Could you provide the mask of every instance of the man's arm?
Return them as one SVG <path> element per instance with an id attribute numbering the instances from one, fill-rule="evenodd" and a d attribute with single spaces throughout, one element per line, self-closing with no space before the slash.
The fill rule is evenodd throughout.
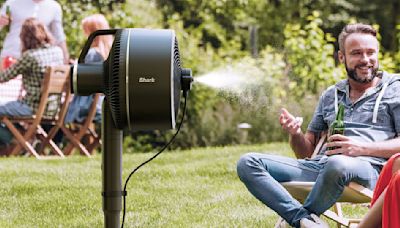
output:
<path id="1" fill-rule="evenodd" d="M 18 75 L 26 73 L 27 69 L 28 68 L 30 67 L 34 64 L 35 60 L 33 57 L 27 55 L 23 55 L 18 61 L 4 71 L 0 71 L 0 83 L 6 82 L 18 76 Z"/>
<path id="2" fill-rule="evenodd" d="M 351 156 L 371 156 L 375 157 L 388 158 L 395 154 L 400 152 L 400 137 L 394 138 L 386 141 L 378 142 L 358 142 L 353 140 L 348 137 L 341 135 L 333 135 L 327 140 L 330 142 L 325 145 L 328 147 L 339 147 L 336 149 L 327 151 L 325 155 L 341 154 Z"/>
<path id="3" fill-rule="evenodd" d="M 289 135 L 289 143 L 297 158 L 300 158 L 311 157 L 316 146 L 318 137 L 312 132 L 308 131 L 304 134 L 301 132 L 298 134 Z"/>
<path id="4" fill-rule="evenodd" d="M 283 130 L 289 134 L 289 143 L 297 158 L 301 158 L 310 157 L 312 154 L 316 145 L 317 138 L 314 132 L 308 131 L 304 134 L 302 133 L 301 128 L 302 120 L 298 119 L 288 112 L 286 109 L 282 108 L 281 114 L 279 120 Z"/>
<path id="5" fill-rule="evenodd" d="M 69 64 L 69 54 L 66 42 L 65 40 L 61 42 L 58 45 L 62 50 L 63 51 L 64 61 L 65 64 Z"/>
<path id="6" fill-rule="evenodd" d="M 63 50 L 64 62 L 65 64 L 69 64 L 69 54 L 66 42 L 66 36 L 63 28 L 62 17 L 62 11 L 61 7 L 57 2 L 53 10 L 55 10 L 55 15 L 52 21 L 49 26 L 49 29 L 56 41 L 57 46 L 58 46 Z"/>

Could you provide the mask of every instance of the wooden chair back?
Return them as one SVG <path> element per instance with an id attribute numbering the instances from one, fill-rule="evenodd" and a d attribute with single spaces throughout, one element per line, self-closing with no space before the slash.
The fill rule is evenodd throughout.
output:
<path id="1" fill-rule="evenodd" d="M 55 136 L 63 124 L 69 105 L 71 99 L 70 66 L 66 65 L 61 65 L 59 66 L 53 66 L 46 69 L 45 77 L 43 83 L 44 87 L 43 88 L 42 97 L 46 96 L 47 98 L 43 98 L 43 102 L 41 102 L 38 110 L 42 116 L 40 124 L 52 125 L 51 129 L 47 132 L 39 125 L 39 136 L 41 136 L 42 144 L 38 152 L 41 153 L 48 144 L 54 152 L 60 155 L 65 156 L 61 150 L 52 140 Z M 58 96 L 59 104 L 56 111 L 54 116 L 45 116 L 46 108 L 48 103 L 48 96 Z"/>
<path id="2" fill-rule="evenodd" d="M 37 158 L 42 158 L 32 145 L 33 138 L 38 134 L 43 136 L 45 139 L 48 135 L 47 134 L 40 125 L 40 124 L 44 119 L 49 96 L 52 94 L 61 96 L 61 105 L 55 117 L 58 119 L 64 118 L 66 110 L 67 110 L 71 94 L 70 90 L 69 73 L 70 67 L 66 65 L 56 66 L 47 67 L 41 85 L 41 95 L 38 108 L 32 116 L 20 117 L 3 117 L 2 120 L 10 130 L 16 139 L 18 143 L 9 155 L 17 155 L 23 148 Z M 52 148 L 59 156 L 64 157 L 62 151 L 50 139 Z M 22 125 L 27 126 L 23 132 L 22 132 L 14 126 L 14 123 L 22 123 Z"/>
<path id="3" fill-rule="evenodd" d="M 68 105 L 71 98 L 70 81 L 69 73 L 70 71 L 70 66 L 66 65 L 62 65 L 60 66 L 52 66 L 47 68 L 45 74 L 43 81 L 41 100 L 38 108 L 37 115 L 39 114 L 44 115 L 45 110 L 47 106 L 48 98 L 51 95 L 55 95 L 60 96 L 60 105 L 58 113 L 57 111 L 55 117 L 58 119 L 65 116 Z M 63 102 L 67 100 L 69 102 Z"/>

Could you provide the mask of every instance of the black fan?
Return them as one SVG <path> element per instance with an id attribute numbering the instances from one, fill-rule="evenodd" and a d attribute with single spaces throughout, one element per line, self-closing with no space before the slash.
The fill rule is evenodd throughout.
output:
<path id="1" fill-rule="evenodd" d="M 114 29 L 112 30 L 99 30 L 90 35 L 79 58 L 78 64 L 72 66 L 71 73 L 72 88 L 74 93 L 80 95 L 87 95 L 95 93 L 105 93 L 105 100 L 103 104 L 102 133 L 102 150 L 103 206 L 105 227 L 119 227 L 120 222 L 121 202 L 122 197 L 125 193 L 122 189 L 122 129 L 141 130 L 169 129 L 174 128 L 179 106 L 181 90 L 186 98 L 193 80 L 190 69 L 181 68 L 180 56 L 176 38 L 173 30 L 127 29 Z M 108 58 L 103 64 L 85 64 L 84 59 L 95 37 L 100 35 L 114 35 L 115 39 Z"/>
<path id="2" fill-rule="evenodd" d="M 73 66 L 72 72 L 73 92 L 80 95 L 86 95 L 99 92 L 104 93 L 109 103 L 115 126 L 119 129 L 127 128 L 134 130 L 170 129 L 175 127 L 175 120 L 178 113 L 181 87 L 185 93 L 189 90 L 192 80 L 190 69 L 182 69 L 177 41 L 173 30 L 127 29 L 118 29 L 116 30 L 98 30 L 89 37 L 79 58 L 78 64 Z M 108 58 L 103 64 L 88 64 L 82 63 L 95 36 L 113 34 L 115 39 Z"/>

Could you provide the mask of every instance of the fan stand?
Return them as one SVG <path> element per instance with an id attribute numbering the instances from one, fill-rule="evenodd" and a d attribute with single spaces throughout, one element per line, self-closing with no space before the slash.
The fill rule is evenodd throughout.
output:
<path id="1" fill-rule="evenodd" d="M 122 187 L 122 143 L 123 137 L 122 130 L 117 129 L 113 121 L 111 111 L 108 104 L 107 98 L 105 98 L 103 102 L 102 119 L 101 133 L 102 141 L 102 191 L 103 201 L 104 223 L 104 227 L 109 228 L 120 228 L 120 214 L 122 206 L 122 198 L 123 194 Z"/>

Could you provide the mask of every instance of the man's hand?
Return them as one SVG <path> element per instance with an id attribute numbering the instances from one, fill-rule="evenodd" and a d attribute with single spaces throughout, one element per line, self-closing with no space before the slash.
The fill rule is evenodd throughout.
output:
<path id="1" fill-rule="evenodd" d="M 326 143 L 326 147 L 329 148 L 336 148 L 331 150 L 326 151 L 325 155 L 331 155 L 340 154 L 354 157 L 357 156 L 366 155 L 367 153 L 367 149 L 365 143 L 358 142 L 353 140 L 348 137 L 339 134 L 331 135 L 328 139 L 328 143 Z"/>
<path id="2" fill-rule="evenodd" d="M 301 117 L 295 117 L 291 114 L 284 108 L 282 108 L 281 111 L 280 118 L 279 116 L 279 121 L 282 127 L 282 129 L 289 133 L 291 135 L 300 134 L 301 132 L 301 127 L 303 120 Z"/>
<path id="3" fill-rule="evenodd" d="M 284 108 L 282 108 L 281 113 L 279 117 L 279 121 L 281 125 L 283 130 L 289 133 L 289 142 L 292 149 L 294 151 L 297 158 L 301 158 L 310 157 L 315 147 L 314 141 L 316 140 L 314 132 L 308 131 L 304 134 L 302 132 L 300 127 L 301 127 L 303 120 L 301 117 L 296 117 L 291 114 Z"/>
<path id="4" fill-rule="evenodd" d="M 8 25 L 10 22 L 9 17 L 4 15 L 1 15 L 0 18 L 0 26 L 3 26 L 1 27 Z"/>

